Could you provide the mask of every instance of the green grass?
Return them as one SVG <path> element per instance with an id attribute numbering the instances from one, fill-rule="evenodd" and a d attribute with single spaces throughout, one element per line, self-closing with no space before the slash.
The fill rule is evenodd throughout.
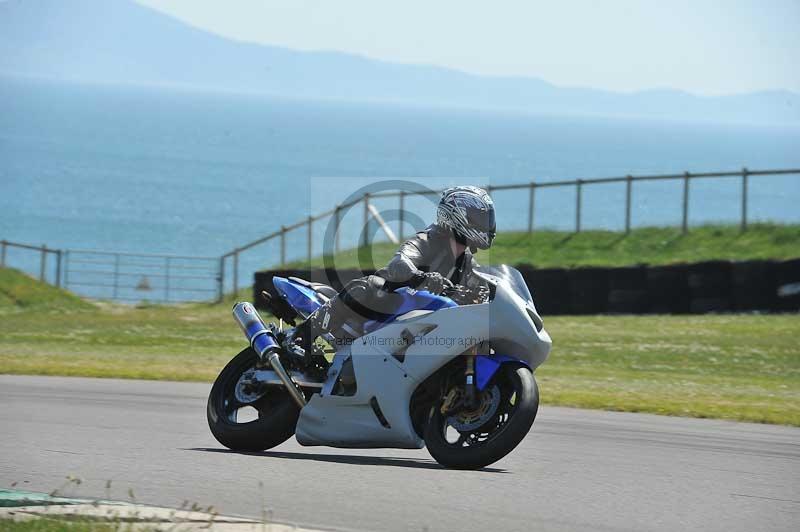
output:
<path id="1" fill-rule="evenodd" d="M 537 267 L 622 266 L 636 264 L 664 264 L 722 259 L 737 260 L 760 259 L 787 259 L 800 257 L 800 225 L 754 224 L 744 233 L 735 226 L 705 226 L 693 228 L 684 236 L 678 228 L 641 228 L 632 230 L 630 234 L 608 231 L 586 231 L 579 233 L 553 231 L 515 232 L 499 233 L 491 250 L 478 252 L 477 259 L 483 264 L 531 264 Z M 388 243 L 377 243 L 373 246 L 343 251 L 336 255 L 330 263 L 339 268 L 361 267 L 365 269 L 382 266 L 390 259 L 398 246 Z M 312 259 L 311 265 L 317 267 L 323 264 L 323 258 Z M 290 267 L 306 267 L 308 262 L 295 262 Z"/>
<path id="2" fill-rule="evenodd" d="M 86 302 L 69 293 L 43 284 L 15 270 L 0 269 L 0 293 L 6 293 L 5 279 L 10 279 L 17 297 L 12 301 L 0 301 L 0 373 L 180 380 L 212 380 L 230 357 L 243 347 L 243 336 L 231 318 L 230 309 L 234 299 L 251 299 L 250 291 L 246 289 L 218 304 L 161 305 L 145 304 L 137 306 Z"/>
<path id="3" fill-rule="evenodd" d="M 537 372 L 543 404 L 593 408 L 800 425 L 800 315 L 617 316 L 545 317 L 545 325 L 555 341 L 551 357 Z M 0 306 L 0 373 L 206 381 L 212 381 L 226 362 L 246 344 L 230 315 L 230 303 L 138 307 L 80 302 L 65 312 L 62 301 L 73 301 L 65 295 L 54 308 L 26 304 Z M 39 284 L 27 277 L 27 283 Z"/>
<path id="4" fill-rule="evenodd" d="M 800 315 L 628 316 L 552 317 L 544 321 L 554 340 L 552 356 L 537 372 L 544 403 L 581 407 L 699 417 L 710 417 L 800 426 Z"/>
<path id="5" fill-rule="evenodd" d="M 16 270 L 7 268 L 0 268 L 0 311 L 11 309 L 44 309 L 68 311 L 75 310 L 85 310 L 92 309 L 91 305 L 71 293 L 61 290 L 44 283 L 35 282 L 28 276 Z"/>
<path id="6" fill-rule="evenodd" d="M 73 520 L 44 518 L 40 518 L 21 521 L 15 521 L 11 519 L 4 519 L 0 518 L 0 530 L 7 532 L 82 532 L 86 531 L 99 532 L 116 532 L 134 530 L 134 527 L 128 523 L 107 523 L 88 520 Z"/>

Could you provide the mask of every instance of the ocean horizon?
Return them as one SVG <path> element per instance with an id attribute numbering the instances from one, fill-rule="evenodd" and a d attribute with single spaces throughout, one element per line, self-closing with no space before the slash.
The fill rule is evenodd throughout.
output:
<path id="1" fill-rule="evenodd" d="M 0 78 L 0 238 L 52 247 L 214 256 L 331 207 L 364 183 L 382 179 L 403 179 L 435 188 L 462 183 L 494 185 L 628 175 L 800 167 L 800 127 L 673 122 L 616 118 L 524 114 L 520 113 L 276 99 L 257 95 Z M 800 224 L 798 176 L 750 179 L 750 220 Z M 734 178 L 693 182 L 690 200 L 690 223 L 738 222 L 741 182 Z M 677 182 L 636 183 L 632 217 L 635 226 L 680 224 L 681 183 Z M 624 184 L 586 186 L 583 195 L 583 228 L 622 229 Z M 574 224 L 574 189 L 543 189 L 537 192 L 536 227 L 569 230 Z M 528 193 L 495 193 L 500 231 L 526 228 Z M 304 233 L 290 238 L 289 258 L 305 255 Z M 432 218 L 432 205 L 423 201 L 408 206 L 418 210 L 419 221 Z M 314 229 L 317 242 L 323 237 L 324 227 Z M 264 256 L 260 264 L 274 263 L 274 256 Z M 386 200 L 379 208 L 397 208 Z M 358 227 L 350 227 L 354 245 Z"/>

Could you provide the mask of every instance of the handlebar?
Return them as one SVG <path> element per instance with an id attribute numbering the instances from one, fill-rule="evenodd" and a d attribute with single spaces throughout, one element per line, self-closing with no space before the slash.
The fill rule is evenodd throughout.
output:
<path id="1" fill-rule="evenodd" d="M 453 285 L 455 286 L 445 288 L 442 294 L 459 304 L 476 304 L 486 302 L 490 296 L 490 289 L 486 286 L 482 285 L 478 285 L 474 287 L 469 287 L 465 285 Z"/>
<path id="2" fill-rule="evenodd" d="M 488 300 L 490 296 L 490 289 L 482 284 L 475 287 L 469 287 L 465 285 L 457 284 L 458 285 L 446 286 L 440 295 L 447 297 L 459 304 L 469 304 L 482 303 Z M 393 291 L 399 288 L 409 287 L 407 283 L 398 283 L 386 281 L 383 287 L 384 290 Z"/>

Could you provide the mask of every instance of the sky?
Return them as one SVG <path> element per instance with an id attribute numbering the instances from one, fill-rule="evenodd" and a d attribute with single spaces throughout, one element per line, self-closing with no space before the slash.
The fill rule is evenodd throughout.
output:
<path id="1" fill-rule="evenodd" d="M 233 39 L 305 50 L 336 50 L 395 62 L 432 64 L 484 75 L 537 77 L 561 86 L 591 87 L 619 91 L 670 88 L 706 95 L 728 94 L 774 89 L 800 90 L 800 0 L 494 0 L 389 0 L 137 0 L 138 2 L 174 16 L 190 24 Z"/>

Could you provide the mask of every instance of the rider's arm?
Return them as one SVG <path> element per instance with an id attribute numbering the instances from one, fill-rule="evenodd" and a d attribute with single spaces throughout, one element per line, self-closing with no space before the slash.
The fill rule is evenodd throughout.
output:
<path id="1" fill-rule="evenodd" d="M 405 242 L 395 254 L 388 264 L 380 273 L 387 280 L 393 283 L 400 283 L 412 286 L 422 281 L 424 272 L 420 270 L 419 266 L 424 255 L 424 250 L 419 248 L 428 243 L 419 238 L 415 238 Z"/>
<path id="2" fill-rule="evenodd" d="M 446 288 L 453 284 L 438 272 L 428 272 L 428 266 L 425 253 L 430 250 L 430 244 L 425 236 L 420 235 L 404 243 L 386 267 L 378 273 L 385 278 L 390 289 L 406 286 L 439 294 Z"/>
<path id="3" fill-rule="evenodd" d="M 474 270 L 480 267 L 480 265 L 475 259 L 473 255 L 470 255 L 468 263 L 465 266 L 464 272 L 460 282 L 461 284 L 470 288 L 475 288 L 480 285 L 487 286 L 488 284 L 483 278 L 474 274 Z"/>

